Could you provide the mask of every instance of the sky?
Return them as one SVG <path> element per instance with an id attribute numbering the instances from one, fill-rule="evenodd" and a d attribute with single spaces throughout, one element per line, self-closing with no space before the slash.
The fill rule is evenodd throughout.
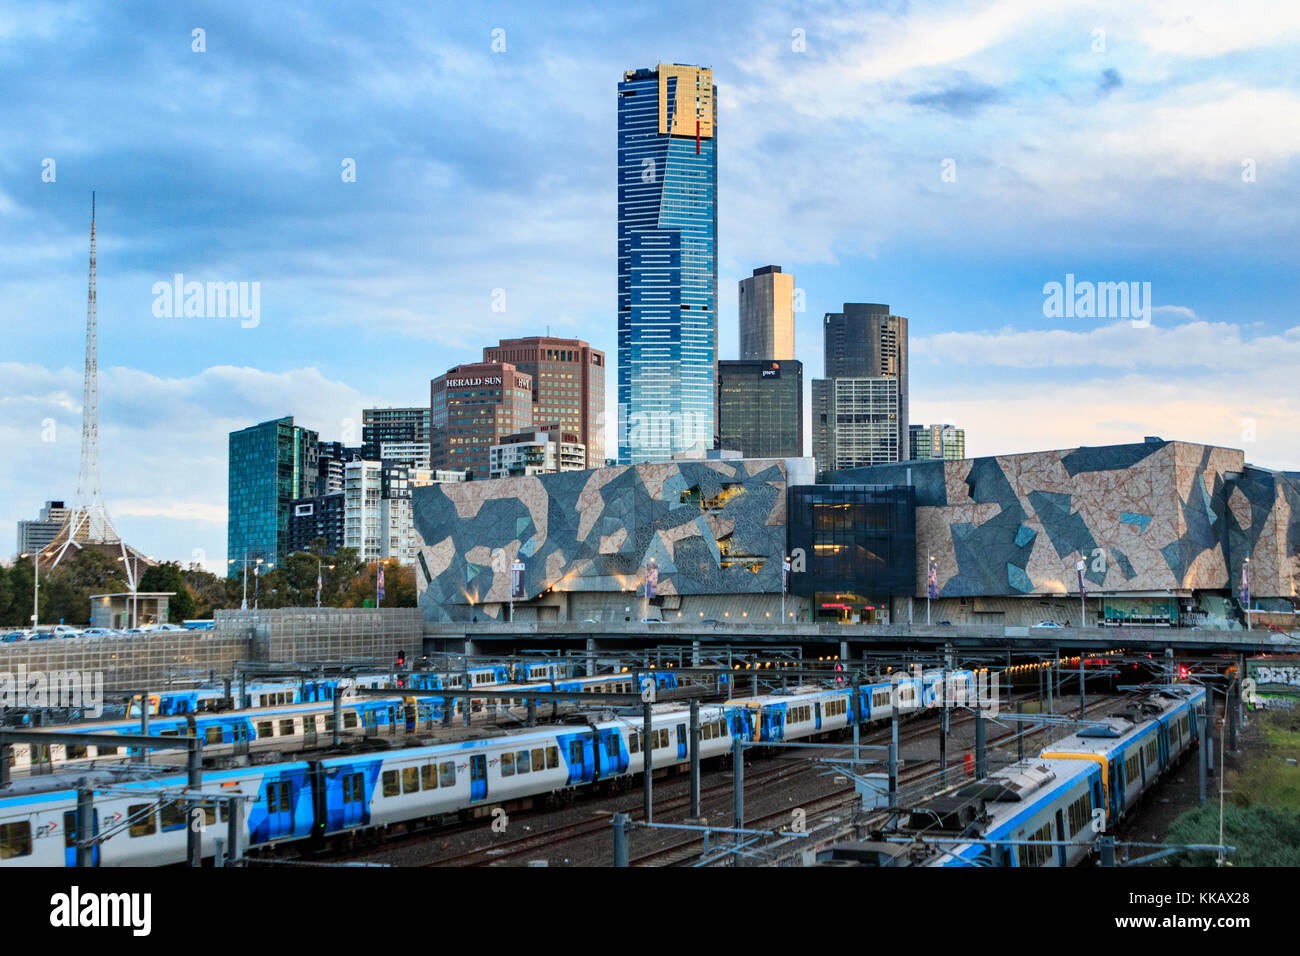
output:
<path id="1" fill-rule="evenodd" d="M 1299 470 L 1300 270 L 1300 4 L 1148 0 L 706 4 L 663 1 L 653 4 L 0 3 L 0 448 L 0 534 L 10 535 L 47 500 L 75 497 L 80 449 L 90 196 L 97 191 L 100 440 L 104 498 L 123 538 L 149 555 L 225 569 L 228 432 L 286 414 L 330 440 L 359 440 L 361 407 L 427 404 L 430 379 L 504 337 L 549 333 L 585 339 L 611 356 L 606 395 L 616 400 L 616 86 L 624 70 L 675 62 L 713 67 L 718 93 L 720 358 L 737 358 L 737 281 L 759 266 L 778 263 L 803 293 L 795 340 L 807 381 L 822 374 L 821 316 L 849 301 L 886 303 L 910 321 L 912 422 L 963 426 L 970 456 L 1136 441 L 1148 435 L 1236 447 L 1260 467 Z M 1130 282 L 1149 292 L 1150 319 L 1048 314 L 1048 284 Z M 154 287 L 184 281 L 258 284 L 256 317 L 166 315 Z"/>

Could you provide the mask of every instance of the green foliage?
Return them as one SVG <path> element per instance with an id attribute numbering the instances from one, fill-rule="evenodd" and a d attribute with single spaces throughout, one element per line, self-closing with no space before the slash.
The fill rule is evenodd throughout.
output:
<path id="1" fill-rule="evenodd" d="M 149 567 L 142 573 L 138 587 L 141 592 L 175 592 L 169 603 L 169 620 L 175 624 L 191 618 L 195 610 L 195 600 L 185 580 L 185 572 L 177 562 L 166 562 Z"/>
<path id="2" fill-rule="evenodd" d="M 1256 713 L 1257 743 L 1251 743 L 1241 770 L 1229 773 L 1224 788 L 1231 792 L 1231 802 L 1224 805 L 1224 842 L 1238 849 L 1230 858 L 1235 866 L 1300 866 L 1300 769 L 1285 762 L 1300 755 L 1300 713 L 1293 711 L 1275 711 Z M 1219 843 L 1219 817 L 1217 801 L 1213 800 L 1180 816 L 1170 828 L 1166 841 L 1173 843 Z M 1216 854 L 1196 853 L 1174 858 L 1169 865 L 1194 866 L 1216 866 Z"/>
<path id="3" fill-rule="evenodd" d="M 1224 807 L 1223 843 L 1237 848 L 1228 858 L 1234 866 L 1300 866 L 1300 814 L 1283 812 L 1263 807 L 1245 808 L 1229 802 Z M 1217 803 L 1208 803 L 1181 815 L 1170 828 L 1165 842 L 1187 844 L 1217 844 L 1219 840 L 1219 816 Z M 1196 852 L 1168 858 L 1171 866 L 1200 867 L 1217 865 L 1217 853 Z"/>

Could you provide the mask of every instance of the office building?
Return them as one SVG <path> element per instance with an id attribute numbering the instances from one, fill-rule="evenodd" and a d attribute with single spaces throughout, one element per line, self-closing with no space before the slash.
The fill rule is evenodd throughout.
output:
<path id="1" fill-rule="evenodd" d="M 938 459 L 957 460 L 966 458 L 964 430 L 947 424 L 926 425 L 909 425 L 909 436 L 910 458 L 916 460 Z"/>
<path id="2" fill-rule="evenodd" d="M 504 436 L 519 433 L 532 426 L 533 390 L 532 377 L 507 362 L 469 363 L 452 368 L 431 382 L 431 465 L 433 469 L 467 472 L 472 479 L 489 478 L 491 446 L 499 443 Z"/>
<path id="3" fill-rule="evenodd" d="M 908 319 L 891 314 L 888 304 L 845 303 L 841 313 L 827 313 L 824 318 L 825 379 L 850 378 L 866 379 L 887 378 L 896 380 L 898 444 L 901 460 L 909 454 L 908 437 Z"/>
<path id="4" fill-rule="evenodd" d="M 774 361 L 770 360 L 724 360 L 719 362 L 717 411 L 718 419 L 718 448 L 738 450 L 746 458 L 794 458 L 803 454 L 803 392 L 802 363 L 796 360 Z"/>
<path id="5" fill-rule="evenodd" d="M 293 502 L 297 499 L 316 497 L 319 487 L 319 444 L 317 432 L 294 425 L 291 415 L 230 433 L 228 475 L 228 540 L 227 553 L 231 575 L 239 573 L 243 558 L 273 562 L 289 552 L 290 523 Z"/>
<path id="6" fill-rule="evenodd" d="M 619 462 L 665 461 L 677 453 L 712 448 L 715 431 L 717 339 L 717 220 L 716 93 L 710 68 L 661 63 L 657 68 L 628 70 L 618 85 L 618 449 Z"/>
<path id="7" fill-rule="evenodd" d="M 587 453 L 578 433 L 556 426 L 548 429 L 531 431 L 505 437 L 490 449 L 490 477 L 495 478 L 583 470 L 587 468 Z"/>
<path id="8" fill-rule="evenodd" d="M 908 319 L 891 314 L 888 304 L 845 303 L 841 313 L 827 313 L 824 317 L 825 378 L 812 381 L 813 419 L 813 451 L 820 470 L 833 470 L 906 460 L 911 456 L 908 422 Z"/>
<path id="9" fill-rule="evenodd" d="M 361 561 L 373 561 L 383 556 L 384 535 L 381 526 L 380 504 L 382 493 L 382 462 L 362 459 L 346 462 L 345 469 L 344 507 L 344 546 L 355 549 Z"/>
<path id="10" fill-rule="evenodd" d="M 603 467 L 605 451 L 605 354 L 581 340 L 546 337 L 529 337 L 499 341 L 499 346 L 484 348 L 484 362 L 513 364 L 518 371 L 532 377 L 532 424 L 554 424 L 577 433 L 586 450 L 586 468 Z"/>
<path id="11" fill-rule="evenodd" d="M 362 410 L 362 457 L 369 460 L 397 461 L 417 468 L 430 468 L 430 409 L 426 407 L 399 407 L 395 408 L 371 408 Z"/>
<path id="12" fill-rule="evenodd" d="M 788 361 L 794 359 L 794 276 L 782 272 L 779 266 L 770 265 L 754 270 L 752 276 L 740 280 L 738 294 L 740 359 L 761 361 L 766 360 Z"/>
<path id="13" fill-rule="evenodd" d="M 887 378 L 839 378 L 813 380 L 812 385 L 813 450 L 819 472 L 861 467 L 903 460 L 897 424 L 899 414 L 897 382 Z"/>
<path id="14" fill-rule="evenodd" d="M 20 520 L 17 524 L 17 554 L 37 554 L 51 543 L 62 527 L 68 515 L 69 510 L 63 501 L 46 501 L 35 520 Z"/>

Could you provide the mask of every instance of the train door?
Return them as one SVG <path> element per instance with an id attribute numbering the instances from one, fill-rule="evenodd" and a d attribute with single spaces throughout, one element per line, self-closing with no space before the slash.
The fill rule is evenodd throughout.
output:
<path id="1" fill-rule="evenodd" d="M 687 759 L 688 751 L 687 728 L 685 724 L 679 724 L 676 726 L 677 748 L 677 760 L 683 760 Z"/>
<path id="2" fill-rule="evenodd" d="M 815 701 L 814 706 L 815 730 L 820 731 L 822 727 L 822 706 L 820 701 Z"/>
<path id="3" fill-rule="evenodd" d="M 1056 834 L 1056 839 L 1062 843 L 1066 840 L 1063 811 L 1058 808 L 1055 815 Z M 1067 848 L 1063 845 L 1056 848 L 1058 861 L 1059 866 L 1064 867 L 1068 864 L 1066 856 Z"/>
<path id="4" fill-rule="evenodd" d="M 274 780 L 264 785 L 264 790 L 267 812 L 268 839 L 292 833 L 294 828 L 293 817 L 293 800 L 292 785 L 289 781 Z"/>
<path id="5" fill-rule="evenodd" d="M 65 857 L 66 867 L 76 867 L 76 842 L 78 831 L 77 814 L 76 810 L 63 813 L 63 824 L 65 832 Z M 91 866 L 100 866 L 100 845 L 96 843 L 92 846 L 91 857 Z M 99 825 L 98 810 L 92 810 L 92 835 L 99 835 Z"/>
<path id="6" fill-rule="evenodd" d="M 364 775 L 360 772 L 345 773 L 341 775 L 342 789 L 342 827 L 361 826 L 365 821 L 366 805 L 364 791 Z"/>
<path id="7" fill-rule="evenodd" d="M 472 802 L 481 801 L 487 797 L 487 776 L 486 755 L 479 754 L 470 756 L 470 787 L 471 791 L 470 798 Z"/>
<path id="8" fill-rule="evenodd" d="M 362 707 L 363 736 L 375 736 L 378 732 L 378 713 L 376 709 L 372 707 Z"/>

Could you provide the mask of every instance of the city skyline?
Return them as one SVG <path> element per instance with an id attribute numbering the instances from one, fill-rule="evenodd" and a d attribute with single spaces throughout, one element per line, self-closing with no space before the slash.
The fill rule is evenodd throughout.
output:
<path id="1" fill-rule="evenodd" d="M 1148 433 L 1243 448 L 1262 467 L 1300 468 L 1287 423 L 1298 411 L 1289 371 L 1300 358 L 1295 302 L 1296 134 L 1280 119 L 1295 113 L 1295 82 L 1268 78 L 1300 26 L 1294 11 L 1199 15 L 1194 32 L 1143 11 L 1106 10 L 1107 52 L 1093 52 L 1093 16 L 1077 7 L 1012 23 L 1005 3 L 958 14 L 936 40 L 928 14 L 813 17 L 799 10 L 741 18 L 745 56 L 722 43 L 658 33 L 629 17 L 600 24 L 639 38 L 593 50 L 575 16 L 506 22 L 506 50 L 493 52 L 491 27 L 468 16 L 378 68 L 383 35 L 420 20 L 410 10 L 348 24 L 342 87 L 326 84 L 330 109 L 350 118 L 308 129 L 322 106 L 299 99 L 306 121 L 268 134 L 296 105 L 288 93 L 265 91 L 259 58 L 310 70 L 303 53 L 325 42 L 319 33 L 271 41 L 275 12 L 241 19 L 208 13 L 206 52 L 190 51 L 191 15 L 162 10 L 146 29 L 126 12 L 99 11 L 103 29 L 80 45 L 118 44 L 192 82 L 202 95 L 184 137 L 167 132 L 177 120 L 137 67 L 111 93 L 64 64 L 58 88 L 79 97 L 89 132 L 72 147 L 49 119 L 19 120 L 13 104 L 1 107 L 14 149 L 0 184 L 3 313 L 8 318 L 1 435 L 24 465 L 0 478 L 7 527 L 75 491 L 84 301 L 84 204 L 92 185 L 99 187 L 102 452 L 105 496 L 121 534 L 156 556 L 224 567 L 226 434 L 285 414 L 333 441 L 370 406 L 419 404 L 431 374 L 465 363 L 495 339 L 545 333 L 580 338 L 613 355 L 613 128 L 608 91 L 629 64 L 681 61 L 713 66 L 720 112 L 718 358 L 737 357 L 735 283 L 765 262 L 782 262 L 807 296 L 796 322 L 797 359 L 817 369 L 820 317 L 841 302 L 884 299 L 912 320 L 912 420 L 961 423 L 974 456 L 1138 439 Z M 1069 278 L 1084 282 L 1151 281 L 1155 298 L 1148 329 L 1121 318 L 1048 318 L 1042 287 Z M 161 318 L 153 313 L 154 284 L 181 275 L 198 282 L 260 282 L 262 311 L 256 327 L 219 317 Z M 405 140 L 414 93 L 403 72 L 439 86 L 440 127 L 469 135 Z M 47 17 L 42 28 L 6 26 L 16 65 L 68 40 L 71 29 Z M 247 118 L 225 112 L 210 76 L 232 74 L 253 105 Z M 1029 32 L 1045 37 L 1057 60 L 1004 57 Z M 523 105 L 506 90 L 530 70 L 549 77 Z M 258 145 L 235 161 L 211 146 L 232 136 Z M 463 230 L 453 255 L 436 236 L 452 220 Z M 582 156 L 569 168 L 553 161 L 576 136 Z M 397 106 L 366 116 L 367 105 L 389 95 Z M 489 91 L 458 105 L 457 95 L 478 83 Z M 42 182 L 42 158 L 57 163 L 57 179 Z M 356 182 L 341 180 L 347 158 L 356 161 Z M 37 95 L 19 79 L 15 103 Z M 378 129 L 383 149 L 364 146 Z"/>

